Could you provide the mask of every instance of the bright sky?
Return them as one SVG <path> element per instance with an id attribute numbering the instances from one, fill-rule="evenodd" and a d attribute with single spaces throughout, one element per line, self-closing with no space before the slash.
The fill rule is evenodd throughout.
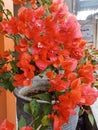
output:
<path id="1" fill-rule="evenodd" d="M 78 12 L 77 19 L 80 20 L 85 20 L 86 19 L 88 15 L 93 14 L 97 12 L 98 12 L 98 8 L 97 10 L 92 10 L 82 11 Z"/>

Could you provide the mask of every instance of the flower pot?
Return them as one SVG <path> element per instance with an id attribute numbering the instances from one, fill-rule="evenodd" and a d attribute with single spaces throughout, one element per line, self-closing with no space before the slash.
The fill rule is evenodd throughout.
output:
<path id="1" fill-rule="evenodd" d="M 48 90 L 49 84 L 49 80 L 48 82 L 47 78 L 44 78 L 42 79 L 38 77 L 35 77 L 33 81 L 33 87 L 29 88 L 30 87 L 16 88 L 14 92 L 14 93 L 16 97 L 17 105 L 16 103 L 17 107 L 17 119 L 19 120 L 22 115 L 28 122 L 29 125 L 31 121 L 32 123 L 32 117 L 31 115 L 26 113 L 27 112 L 24 112 L 23 108 L 25 103 L 29 103 L 31 100 L 31 98 L 25 95 L 30 92 L 31 93 L 33 91 L 37 92 L 37 90 L 41 90 L 39 91 L 42 92 L 46 90 L 47 88 Z M 69 122 L 67 125 L 66 123 L 62 126 L 62 130 L 75 130 L 77 125 L 78 119 L 79 106 L 78 108 L 77 106 L 75 110 L 77 114 L 72 116 L 70 116 Z M 38 100 L 39 103 L 43 105 L 47 103 L 46 101 Z M 52 130 L 52 129 L 51 125 L 47 130 Z"/>

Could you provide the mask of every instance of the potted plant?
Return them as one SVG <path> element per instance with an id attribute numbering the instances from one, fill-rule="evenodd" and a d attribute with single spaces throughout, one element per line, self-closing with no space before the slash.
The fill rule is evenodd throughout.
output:
<path id="1" fill-rule="evenodd" d="M 0 56 L 0 86 L 13 92 L 15 88 L 22 88 L 26 86 L 34 86 L 34 81 L 35 76 L 40 76 L 44 81 L 44 77 L 49 80 L 43 83 L 48 83 L 47 87 L 42 85 L 40 92 L 32 96 L 34 98 L 30 102 L 24 106 L 25 111 L 33 116 L 33 120 L 30 125 L 35 130 L 46 130 L 49 126 L 53 126 L 52 130 L 61 130 L 63 124 L 68 123 L 70 115 L 75 115 L 75 109 L 77 106 L 82 107 L 82 105 L 88 106 L 94 103 L 98 97 L 98 93 L 94 86 L 95 80 L 94 71 L 96 70 L 96 66 L 88 57 L 85 53 L 85 48 L 87 41 L 82 39 L 81 28 L 75 16 L 69 12 L 67 7 L 63 0 L 54 0 L 50 1 L 38 0 L 31 0 L 29 4 L 30 4 L 29 8 L 25 7 L 26 0 L 20 1 L 22 0 L 12 0 L 17 4 L 23 4 L 18 11 L 18 16 L 16 17 L 11 15 L 11 11 L 3 9 L 4 4 L 2 0 L 0 1 L 2 7 L 0 11 L 5 14 L 6 18 L 1 19 L 0 26 L 0 32 L 6 36 L 14 40 L 15 46 L 14 44 L 15 50 L 7 50 L 2 54 Z M 22 93 L 24 89 L 20 89 Z M 42 100 L 41 104 L 38 100 Z M 46 89 L 44 92 L 42 88 Z M 21 119 L 25 122 L 23 118 Z M 37 81 L 35 84 L 37 84 L 38 80 Z"/>

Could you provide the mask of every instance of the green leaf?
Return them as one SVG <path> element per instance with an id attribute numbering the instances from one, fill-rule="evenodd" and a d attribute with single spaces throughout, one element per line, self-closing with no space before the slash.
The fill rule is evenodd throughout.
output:
<path id="1" fill-rule="evenodd" d="M 15 88 L 12 83 L 11 81 L 8 81 L 6 85 L 8 85 L 8 88 L 6 89 L 9 89 L 12 93 Z"/>
<path id="2" fill-rule="evenodd" d="M 18 128 L 20 129 L 22 127 L 27 125 L 27 123 L 24 117 L 22 116 L 21 116 L 19 121 L 18 124 Z"/>
<path id="3" fill-rule="evenodd" d="M 24 104 L 24 112 L 29 113 L 27 114 L 31 114 L 31 111 L 29 103 L 25 103 L 27 104 Z"/>
<path id="4" fill-rule="evenodd" d="M 60 48 L 63 49 L 64 49 L 64 45 L 63 44 L 59 44 Z"/>
<path id="5" fill-rule="evenodd" d="M 14 72 L 15 73 L 19 72 L 18 71 L 18 69 L 16 65 L 15 61 L 11 61 L 10 63 L 12 67 L 12 69 Z"/>
<path id="6" fill-rule="evenodd" d="M 42 0 L 42 3 L 45 4 L 50 5 L 52 1 L 53 0 Z"/>
<path id="7" fill-rule="evenodd" d="M 92 114 L 90 112 L 88 115 L 88 118 L 92 126 L 94 125 L 94 118 Z"/>
<path id="8" fill-rule="evenodd" d="M 5 65 L 6 61 L 5 59 L 0 59 L 0 68 L 1 70 L 4 65 Z"/>
<path id="9" fill-rule="evenodd" d="M 46 115 L 50 113 L 51 113 L 52 109 L 52 105 L 50 104 L 45 104 L 44 103 L 43 108 L 44 115 Z"/>
<path id="10" fill-rule="evenodd" d="M 83 115 L 84 112 L 81 108 L 79 111 L 79 116 Z"/>
<path id="11" fill-rule="evenodd" d="M 1 79 L 6 79 L 6 80 L 10 78 L 11 76 L 10 70 L 9 72 L 3 72 L 1 76 L 3 78 Z"/>
<path id="12" fill-rule="evenodd" d="M 61 80 L 65 81 L 66 83 L 67 79 L 68 78 L 62 78 Z"/>
<path id="13" fill-rule="evenodd" d="M 4 65 L 2 64 L 0 64 L 0 68 L 1 70 Z"/>
<path id="14" fill-rule="evenodd" d="M 95 87 L 98 87 L 98 81 L 95 81 L 94 84 Z"/>
<path id="15" fill-rule="evenodd" d="M 0 1 L 0 5 L 4 6 L 4 2 L 1 0 Z"/>
<path id="16" fill-rule="evenodd" d="M 40 99 L 41 100 L 51 102 L 51 96 L 47 93 L 43 93 L 45 94 L 38 94 L 33 97 L 35 97 Z"/>
<path id="17" fill-rule="evenodd" d="M 47 115 L 46 115 L 42 118 L 42 122 L 41 120 L 43 126 L 49 126 L 50 125 L 50 121 Z"/>
<path id="18" fill-rule="evenodd" d="M 39 129 L 42 130 L 47 130 L 47 126 L 43 126 Z"/>
<path id="19" fill-rule="evenodd" d="M 7 15 L 11 16 L 12 18 L 12 12 L 8 9 L 6 9 L 7 13 Z"/>
<path id="20" fill-rule="evenodd" d="M 15 88 L 12 83 L 13 82 L 7 80 L 5 81 L 0 82 L 0 86 L 4 88 L 5 89 L 7 89 L 12 92 Z"/>
<path id="21" fill-rule="evenodd" d="M 0 3 L 0 12 L 3 12 L 3 7 Z"/>
<path id="22" fill-rule="evenodd" d="M 35 100 L 37 99 L 33 99 L 30 103 L 30 107 L 33 117 L 35 117 L 39 115 L 40 111 L 40 104 Z"/>
<path id="23" fill-rule="evenodd" d="M 0 1 L 0 12 L 3 12 L 4 2 L 1 0 Z"/>
<path id="24" fill-rule="evenodd" d="M 41 124 L 42 116 L 40 114 L 39 116 L 35 118 L 34 125 L 34 130 L 37 130 L 38 126 L 42 125 Z M 36 120 L 36 118 L 37 118 L 37 119 Z"/>
<path id="25" fill-rule="evenodd" d="M 2 20 L 2 16 L 0 16 L 0 23 Z"/>

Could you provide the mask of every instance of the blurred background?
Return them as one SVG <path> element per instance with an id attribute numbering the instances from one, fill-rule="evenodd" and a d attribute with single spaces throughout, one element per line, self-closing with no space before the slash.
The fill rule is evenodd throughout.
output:
<path id="1" fill-rule="evenodd" d="M 70 11 L 75 14 L 77 18 L 81 25 L 81 29 L 83 36 L 83 38 L 88 40 L 88 44 L 93 43 L 97 49 L 98 47 L 98 0 L 65 0 L 65 2 L 66 2 L 68 6 Z"/>

